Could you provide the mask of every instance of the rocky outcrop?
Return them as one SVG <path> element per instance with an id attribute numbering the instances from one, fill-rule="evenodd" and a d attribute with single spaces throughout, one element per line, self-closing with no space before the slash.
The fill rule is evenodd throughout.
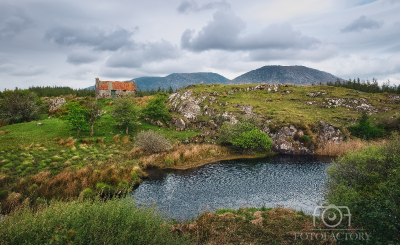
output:
<path id="1" fill-rule="evenodd" d="M 56 110 L 66 103 L 66 102 L 65 98 L 53 98 L 55 99 L 50 99 L 46 101 L 50 109 L 49 108 L 49 112 L 55 111 Z"/>
<path id="2" fill-rule="evenodd" d="M 272 141 L 273 139 L 272 145 L 272 149 L 277 152 L 285 154 L 296 155 L 310 155 L 314 154 L 314 150 L 307 147 L 301 142 L 295 139 L 295 136 L 301 137 L 305 134 L 302 130 L 298 129 L 293 125 L 289 125 L 291 126 L 286 126 L 281 128 L 276 132 L 267 134 L 271 137 Z"/>
<path id="3" fill-rule="evenodd" d="M 295 155 L 313 155 L 316 147 L 313 141 L 307 144 L 301 141 L 304 134 L 303 130 L 296 128 L 296 125 L 285 126 L 279 129 L 278 131 L 271 133 L 267 125 L 264 125 L 264 129 L 262 131 L 266 132 L 271 138 L 273 140 L 272 145 L 272 149 L 276 152 L 284 154 Z M 343 142 L 344 136 L 340 129 L 334 126 L 324 122 L 320 120 L 320 129 L 317 135 L 315 140 L 319 147 L 323 147 L 328 143 L 332 143 L 339 144 Z"/>
<path id="4" fill-rule="evenodd" d="M 339 128 L 333 127 L 335 126 L 329 124 L 322 121 L 320 121 L 320 130 L 317 139 L 318 144 L 321 146 L 322 146 L 329 142 L 335 143 L 339 144 L 343 142 L 344 138 L 343 134 L 340 130 Z"/>

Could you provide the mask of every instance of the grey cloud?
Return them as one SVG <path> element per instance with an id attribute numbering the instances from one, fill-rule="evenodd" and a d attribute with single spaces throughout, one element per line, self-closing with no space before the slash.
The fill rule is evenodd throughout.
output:
<path id="1" fill-rule="evenodd" d="M 241 35 L 246 26 L 245 22 L 231 11 L 217 11 L 214 15 L 213 20 L 196 35 L 194 30 L 186 30 L 181 37 L 181 44 L 182 48 L 197 52 L 214 49 L 235 51 L 240 50 L 273 49 L 283 50 L 291 48 L 294 49 L 308 49 L 321 42 L 315 38 L 304 36 L 300 32 L 294 31 L 289 24 L 275 24 L 271 25 L 257 33 L 245 35 Z"/>
<path id="2" fill-rule="evenodd" d="M 237 16 L 231 11 L 218 11 L 213 15 L 213 20 L 198 33 L 197 36 L 194 36 L 195 31 L 187 29 L 181 36 L 181 44 L 182 48 L 198 52 L 211 49 L 215 49 L 232 50 L 236 49 L 237 43 L 239 40 L 239 34 L 246 28 L 246 23 L 242 19 Z"/>
<path id="3" fill-rule="evenodd" d="M 341 30 L 342 33 L 351 32 L 359 32 L 365 29 L 379 29 L 384 24 L 381 22 L 379 22 L 371 19 L 363 15 L 358 18 Z"/>
<path id="4" fill-rule="evenodd" d="M 33 26 L 33 22 L 31 18 L 22 10 L 4 3 L 0 5 L 0 39 L 7 39 L 12 38 L 19 33 L 27 29 L 32 26 Z"/>
<path id="5" fill-rule="evenodd" d="M 114 53 L 106 62 L 106 66 L 109 67 L 118 68 L 122 67 L 127 68 L 136 68 L 142 66 L 142 64 L 150 62 L 167 60 L 168 59 L 174 59 L 179 57 L 180 53 L 177 47 L 173 45 L 169 42 L 165 40 L 160 40 L 162 41 L 151 43 L 145 43 L 141 44 L 134 50 L 123 50 L 120 52 Z"/>
<path id="6" fill-rule="evenodd" d="M 91 63 L 97 60 L 98 58 L 98 56 L 94 54 L 80 53 L 73 53 L 67 56 L 67 62 L 72 64 L 77 65 L 89 63 Z"/>
<path id="7" fill-rule="evenodd" d="M 98 28 L 83 29 L 64 27 L 60 27 L 48 31 L 45 35 L 45 39 L 52 41 L 60 45 L 66 46 L 77 45 L 93 47 L 93 50 L 103 51 L 107 50 L 111 51 L 115 51 L 120 49 L 124 47 L 130 47 L 135 44 L 131 38 L 135 31 L 131 31 L 121 28 L 116 29 L 111 31 L 102 30 Z"/>
<path id="8" fill-rule="evenodd" d="M 197 12 L 205 10 L 218 9 L 230 9 L 230 4 L 225 1 L 216 1 L 207 3 L 200 6 L 194 1 L 189 1 L 185 0 L 178 6 L 177 11 L 180 13 L 184 13 L 186 14 L 190 12 Z"/>

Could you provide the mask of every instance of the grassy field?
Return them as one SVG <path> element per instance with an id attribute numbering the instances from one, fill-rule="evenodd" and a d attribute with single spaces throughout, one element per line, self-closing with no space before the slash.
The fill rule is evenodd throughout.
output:
<path id="1" fill-rule="evenodd" d="M 340 127 L 346 127 L 352 125 L 353 122 L 361 117 L 361 111 L 342 106 L 327 108 L 329 102 L 325 99 L 341 99 L 339 98 L 360 100 L 362 98 L 366 99 L 372 106 L 378 108 L 379 112 L 370 116 L 380 122 L 383 118 L 394 117 L 400 117 L 399 104 L 392 101 L 388 101 L 388 93 L 363 93 L 350 89 L 323 85 L 311 86 L 303 86 L 285 85 L 279 88 L 277 93 L 261 90 L 243 91 L 244 89 L 258 85 L 256 84 L 230 85 L 218 85 L 198 85 L 183 89 L 181 91 L 191 90 L 195 93 L 191 96 L 196 96 L 202 94 L 218 92 L 218 95 L 214 95 L 219 103 L 231 103 L 223 107 L 215 103 L 208 107 L 215 109 L 220 113 L 227 111 L 235 111 L 240 112 L 242 108 L 234 107 L 235 104 L 240 105 L 252 105 L 254 112 L 268 119 L 272 119 L 272 124 L 284 125 L 301 122 L 305 124 L 314 124 L 321 120 Z M 328 95 L 321 95 L 314 97 L 307 96 L 308 93 L 324 92 Z M 243 89 L 232 94 L 228 92 L 235 89 Z M 209 104 L 209 98 L 200 105 Z M 386 113 L 383 108 L 391 108 Z M 306 102 L 312 102 L 312 105 L 307 105 Z"/>

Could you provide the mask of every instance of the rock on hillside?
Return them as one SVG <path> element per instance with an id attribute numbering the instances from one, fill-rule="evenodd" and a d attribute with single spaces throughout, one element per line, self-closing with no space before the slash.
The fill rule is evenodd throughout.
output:
<path id="1" fill-rule="evenodd" d="M 337 79 L 344 80 L 329 73 L 306 67 L 302 66 L 265 66 L 260 68 L 246 73 L 232 80 L 231 83 L 235 84 L 260 83 L 281 83 L 283 84 L 288 83 L 296 85 L 306 85 L 317 84 L 321 83 L 325 84 L 330 81 L 334 83 Z"/>

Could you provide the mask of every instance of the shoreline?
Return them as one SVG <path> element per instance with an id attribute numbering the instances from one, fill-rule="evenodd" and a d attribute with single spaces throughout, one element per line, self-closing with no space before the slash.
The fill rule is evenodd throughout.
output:
<path id="1" fill-rule="evenodd" d="M 162 168 L 160 169 L 169 169 L 184 170 L 197 167 L 203 166 L 210 163 L 216 162 L 229 160 L 244 159 L 248 159 L 263 158 L 265 157 L 277 155 L 279 153 L 269 153 L 260 156 L 258 155 L 232 155 L 216 157 L 209 159 L 203 159 L 187 165 L 178 166 Z"/>

